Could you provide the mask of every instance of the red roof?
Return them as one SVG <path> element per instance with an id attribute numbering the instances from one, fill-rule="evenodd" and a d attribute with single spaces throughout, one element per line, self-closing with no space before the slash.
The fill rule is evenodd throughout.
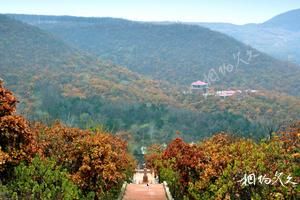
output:
<path id="1" fill-rule="evenodd" d="M 199 86 L 208 85 L 208 83 L 200 81 L 195 81 L 197 82 L 193 82 L 192 85 L 198 85 Z"/>

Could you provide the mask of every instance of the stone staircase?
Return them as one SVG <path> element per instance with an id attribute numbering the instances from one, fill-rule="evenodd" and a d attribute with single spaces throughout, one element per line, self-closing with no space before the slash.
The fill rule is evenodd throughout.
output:
<path id="1" fill-rule="evenodd" d="M 124 183 L 119 197 L 118 200 L 173 200 L 173 199 L 169 191 L 167 184 L 164 182 L 163 184 L 159 184 L 157 179 L 156 179 L 154 174 L 153 171 L 146 169 L 137 169 L 135 172 L 133 179 L 133 183 L 131 184 Z"/>
<path id="2" fill-rule="evenodd" d="M 149 186 L 148 186 L 145 184 L 128 184 L 126 188 L 125 193 L 123 197 L 123 200 L 167 200 L 167 199 L 163 184 L 149 184 Z"/>

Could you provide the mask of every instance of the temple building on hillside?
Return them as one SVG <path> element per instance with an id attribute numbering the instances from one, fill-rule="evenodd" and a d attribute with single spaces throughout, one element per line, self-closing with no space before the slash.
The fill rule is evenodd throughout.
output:
<path id="1" fill-rule="evenodd" d="M 191 85 L 191 92 L 193 93 L 197 93 L 206 94 L 208 91 L 208 83 L 200 81 L 195 81 L 197 82 L 193 82 Z"/>

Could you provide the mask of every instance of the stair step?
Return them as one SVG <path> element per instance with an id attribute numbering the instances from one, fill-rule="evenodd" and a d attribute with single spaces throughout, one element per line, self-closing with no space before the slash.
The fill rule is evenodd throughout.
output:
<path id="1" fill-rule="evenodd" d="M 149 186 L 148 186 L 145 184 L 128 184 L 124 195 L 123 200 L 166 200 L 166 196 L 164 188 L 162 184 L 149 184 Z"/>

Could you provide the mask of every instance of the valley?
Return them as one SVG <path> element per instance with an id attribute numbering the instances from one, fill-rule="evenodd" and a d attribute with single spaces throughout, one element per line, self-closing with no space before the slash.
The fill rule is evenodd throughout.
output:
<path id="1" fill-rule="evenodd" d="M 262 24 L 235 25 L 226 23 L 170 22 L 148 22 L 109 17 L 91 17 L 20 14 L 0 14 L 0 199 L 101 199 L 110 200 L 120 198 L 131 200 L 143 194 L 145 199 L 165 198 L 167 194 L 181 200 L 226 199 L 296 199 L 299 191 L 300 70 L 298 58 L 298 28 L 299 9 L 276 16 Z M 278 183 L 266 186 L 262 184 L 242 186 L 238 182 L 245 173 L 276 176 L 279 171 L 291 186 L 285 189 Z M 137 171 L 138 166 L 143 166 L 154 184 L 145 186 L 149 182 L 140 180 L 142 176 Z M 290 54 L 294 60 L 285 59 Z"/>

